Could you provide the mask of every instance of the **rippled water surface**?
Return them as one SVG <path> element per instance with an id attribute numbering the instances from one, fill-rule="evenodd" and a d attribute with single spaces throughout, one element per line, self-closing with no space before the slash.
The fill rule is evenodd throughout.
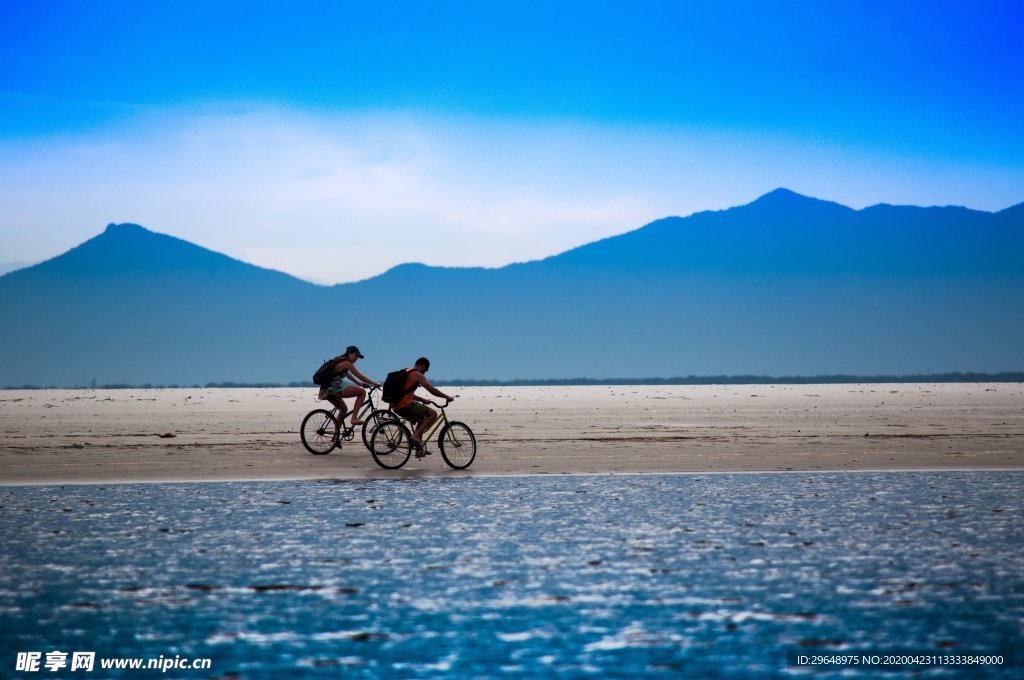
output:
<path id="1" fill-rule="evenodd" d="M 705 676 L 787 676 L 786 652 L 898 649 L 1021 653 L 1024 622 L 1024 474 L 1015 472 L 864 473 L 465 478 L 443 480 L 169 484 L 0 488 L 0 677 L 13 669 L 16 650 L 95 650 L 98 656 L 184 656 L 212 658 L 211 676 L 265 677 L 302 674 L 388 676 Z M 931 670 L 925 676 L 960 677 L 962 672 Z M 1019 668 L 988 675 L 1017 678 Z"/>

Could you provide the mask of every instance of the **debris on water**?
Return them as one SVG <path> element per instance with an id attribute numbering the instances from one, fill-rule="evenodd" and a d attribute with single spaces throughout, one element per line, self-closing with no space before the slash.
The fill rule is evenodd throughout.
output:
<path id="1" fill-rule="evenodd" d="M 249 587 L 256 592 L 299 591 L 312 591 L 321 590 L 324 586 L 304 586 L 288 584 L 271 584 L 267 585 L 254 585 Z"/>

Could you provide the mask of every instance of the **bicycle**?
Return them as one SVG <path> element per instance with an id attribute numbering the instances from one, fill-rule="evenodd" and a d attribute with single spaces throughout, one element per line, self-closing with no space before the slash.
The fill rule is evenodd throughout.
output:
<path id="1" fill-rule="evenodd" d="M 355 434 L 355 427 L 344 424 L 350 410 L 338 416 L 338 408 L 334 407 L 329 411 L 325 409 L 316 409 L 305 415 L 300 428 L 300 437 L 304 446 L 312 455 L 326 455 L 336 448 L 341 448 L 342 441 L 351 441 Z M 396 417 L 390 410 L 377 408 L 373 400 L 374 393 L 379 389 L 373 386 L 367 393 L 366 400 L 358 416 L 365 421 L 362 425 L 362 438 L 365 448 L 371 449 L 370 438 L 374 429 L 385 420 Z"/>
<path id="2" fill-rule="evenodd" d="M 440 409 L 440 416 L 424 434 L 421 440 L 424 444 L 440 429 L 437 442 L 443 459 L 452 469 L 466 469 L 474 461 L 477 449 L 475 436 L 467 425 L 458 421 L 449 421 L 445 410 L 450 402 L 443 404 L 428 402 L 432 405 Z M 384 420 L 372 431 L 370 451 L 375 462 L 381 467 L 387 469 L 397 469 L 406 464 L 414 448 L 410 429 L 394 414 L 390 414 L 391 418 Z M 426 454 L 417 453 L 418 458 Z"/>

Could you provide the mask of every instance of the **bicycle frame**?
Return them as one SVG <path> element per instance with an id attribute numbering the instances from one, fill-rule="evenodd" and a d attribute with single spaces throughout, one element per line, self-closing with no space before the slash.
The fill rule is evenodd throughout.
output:
<path id="1" fill-rule="evenodd" d="M 426 430 L 420 438 L 420 442 L 427 443 L 441 427 L 449 423 L 445 410 L 448 405 L 443 405 L 433 402 L 427 402 L 440 410 L 440 417 L 436 419 L 434 423 Z M 410 428 L 410 432 L 414 431 L 416 426 L 413 422 L 403 418 L 400 419 L 407 423 Z"/>
<path id="2" fill-rule="evenodd" d="M 325 406 L 310 411 L 303 420 L 300 429 L 300 436 L 306 449 L 314 455 L 323 455 L 330 452 L 335 447 L 341 448 L 341 441 L 350 441 L 354 438 L 356 429 L 362 427 L 362 443 L 369 449 L 372 435 L 382 421 L 394 417 L 389 409 L 378 408 L 384 404 L 374 401 L 373 394 L 378 389 L 375 387 L 368 389 L 364 407 L 359 412 L 362 422 L 352 425 L 348 417 L 353 412 L 348 409 L 343 397 L 338 396 L 332 400 L 318 399 L 329 403 L 332 407 L 329 411 Z M 328 446 L 330 439 L 325 437 L 329 423 L 334 427 L 333 446 Z M 311 429 L 307 427 L 313 417 Z"/>
<path id="3" fill-rule="evenodd" d="M 454 469 L 461 470 L 469 466 L 476 457 L 476 438 L 468 426 L 458 421 L 449 421 L 446 410 L 450 402 L 443 405 L 430 401 L 423 400 L 419 403 L 426 403 L 439 409 L 439 417 L 429 427 L 425 427 L 419 438 L 419 444 L 413 444 L 412 431 L 408 428 L 413 422 L 400 417 L 386 419 L 375 428 L 368 447 L 376 463 L 381 467 L 387 469 L 396 469 L 404 466 L 415 448 L 417 459 L 431 453 L 426 450 L 426 445 L 438 432 L 436 441 L 445 463 Z"/>
<path id="4" fill-rule="evenodd" d="M 345 418 L 348 412 L 339 415 L 339 407 L 333 406 L 330 412 L 331 417 L 338 423 L 340 427 L 339 432 L 343 435 L 345 431 L 354 430 L 354 426 L 345 423 Z"/>
<path id="5" fill-rule="evenodd" d="M 368 415 L 379 409 L 373 400 L 373 395 L 378 389 L 374 387 L 367 390 L 366 396 L 363 406 L 357 415 L 357 419 L 363 420 Z M 339 415 L 334 418 L 340 422 L 347 416 L 350 415 L 351 411 L 346 404 L 345 412 Z M 332 416 L 339 410 L 335 405 L 332 410 Z M 344 404 L 344 398 L 339 396 L 338 399 Z M 321 401 L 327 401 L 326 399 Z"/>

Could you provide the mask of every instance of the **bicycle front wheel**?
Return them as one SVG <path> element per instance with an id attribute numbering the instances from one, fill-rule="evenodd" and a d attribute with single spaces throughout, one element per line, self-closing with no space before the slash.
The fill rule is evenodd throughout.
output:
<path id="1" fill-rule="evenodd" d="M 475 459 L 476 451 L 476 442 L 474 434 L 468 426 L 461 422 L 455 421 L 445 426 L 439 434 L 438 443 L 444 461 L 451 467 L 455 469 L 464 469 L 470 466 Z"/>
<path id="2" fill-rule="evenodd" d="M 390 420 L 396 417 L 390 410 L 379 409 L 373 411 L 366 419 L 362 426 L 362 439 L 366 448 L 372 452 L 371 442 L 370 439 L 374 429 L 378 426 L 385 420 Z"/>
<path id="3" fill-rule="evenodd" d="M 411 435 L 402 423 L 396 419 L 390 419 L 382 422 L 375 428 L 371 437 L 370 452 L 375 462 L 381 467 L 387 469 L 396 469 L 402 467 L 409 459 L 411 452 Z"/>
<path id="4" fill-rule="evenodd" d="M 303 420 L 300 430 L 300 434 L 303 445 L 311 454 L 318 455 L 328 454 L 338 443 L 338 423 L 329 411 L 322 409 L 316 409 L 307 414 Z"/>

